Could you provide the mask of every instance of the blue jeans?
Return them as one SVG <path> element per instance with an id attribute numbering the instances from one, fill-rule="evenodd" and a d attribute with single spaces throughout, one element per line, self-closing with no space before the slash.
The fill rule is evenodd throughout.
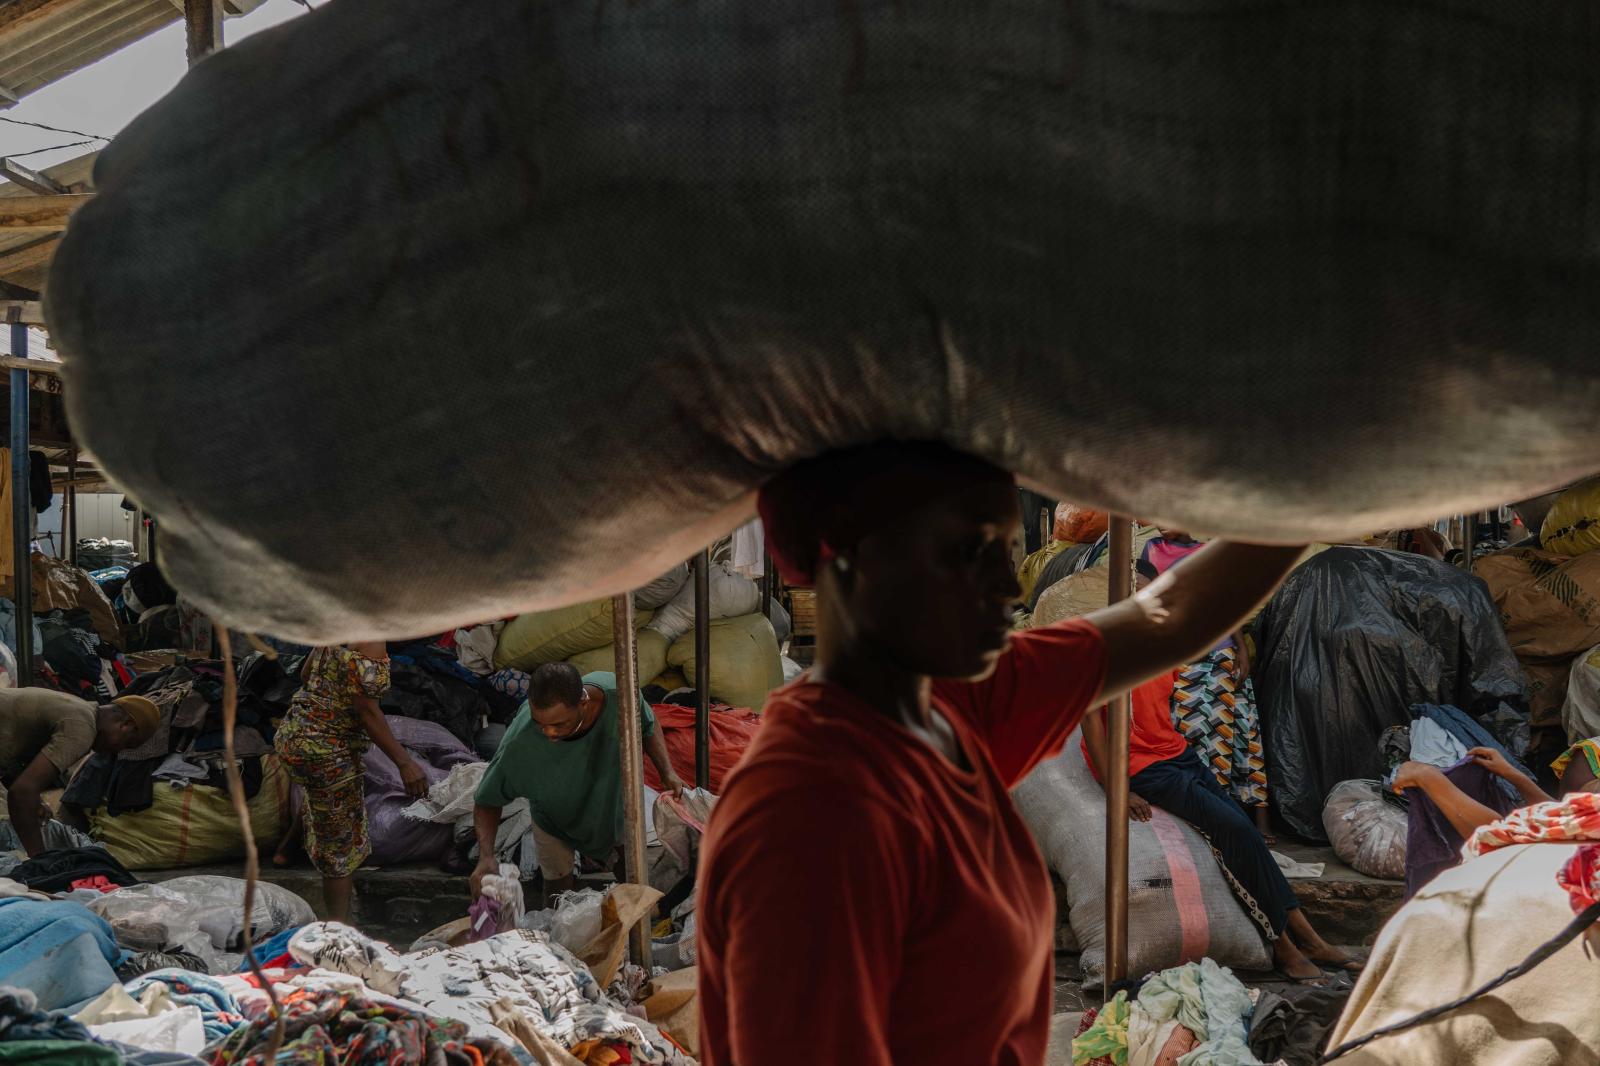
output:
<path id="1" fill-rule="evenodd" d="M 1286 928 L 1289 912 L 1300 904 L 1251 820 L 1218 783 L 1192 750 L 1149 766 L 1131 778 L 1131 789 L 1150 803 L 1186 821 L 1206 837 L 1234 893 L 1269 941 L 1274 941 Z"/>

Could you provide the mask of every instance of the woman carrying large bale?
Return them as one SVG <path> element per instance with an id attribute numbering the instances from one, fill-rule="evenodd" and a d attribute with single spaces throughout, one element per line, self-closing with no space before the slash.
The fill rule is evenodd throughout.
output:
<path id="1" fill-rule="evenodd" d="M 1059 625 L 1012 634 L 1010 612 L 1020 594 L 1010 558 L 1020 527 L 1014 479 L 988 463 L 936 444 L 883 443 L 832 453 L 799 465 L 763 488 L 760 508 L 774 559 L 789 584 L 817 586 L 817 658 L 811 673 L 768 699 L 764 727 L 726 783 L 704 841 L 698 911 L 705 1066 L 735 1063 L 976 1064 L 1042 1062 L 1052 1007 L 1054 897 L 1038 849 L 1007 793 L 1031 768 L 1058 751 L 1088 708 L 1203 652 L 1266 596 L 1299 555 L 1299 549 L 1216 543 L 1133 599 Z M 795 920 L 828 900 L 825 921 Z"/>

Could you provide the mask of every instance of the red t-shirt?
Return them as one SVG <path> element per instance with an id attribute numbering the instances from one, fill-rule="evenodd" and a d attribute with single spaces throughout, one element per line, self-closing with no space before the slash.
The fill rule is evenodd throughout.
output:
<path id="1" fill-rule="evenodd" d="M 765 723 L 716 806 L 704 841 L 697 912 L 702 1064 L 706 1066 L 777 1066 L 849 1063 L 858 1066 L 1036 1066 L 1045 1055 L 1053 998 L 1054 898 L 1038 848 L 1014 808 L 1007 791 L 1040 761 L 1055 754 L 1101 690 L 1105 666 L 1104 640 L 1091 624 L 1080 619 L 1016 635 L 988 681 L 935 684 L 932 704 L 949 722 L 973 770 L 963 771 L 904 728 L 836 686 L 800 680 L 770 697 Z"/>
<path id="2" fill-rule="evenodd" d="M 1129 752 L 1129 777 L 1133 776 L 1154 763 L 1177 757 L 1188 750 L 1188 741 L 1176 729 L 1172 720 L 1172 697 L 1182 668 L 1176 668 L 1137 687 L 1131 694 L 1132 712 Z M 1087 745 L 1085 741 L 1080 744 L 1090 769 L 1094 773 L 1093 762 L 1087 759 Z"/>

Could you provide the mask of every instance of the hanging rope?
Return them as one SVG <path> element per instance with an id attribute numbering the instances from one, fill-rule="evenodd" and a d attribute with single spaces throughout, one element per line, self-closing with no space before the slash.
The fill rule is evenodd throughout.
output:
<path id="1" fill-rule="evenodd" d="M 1475 990 L 1455 1000 L 1379 1029 L 1330 1050 L 1319 1060 L 1324 1064 L 1329 1063 L 1377 1039 L 1415 1027 L 1458 1009 L 1521 976 L 1529 972 L 1582 934 L 1600 918 L 1600 902 L 1586 908 L 1556 936 L 1539 947 L 1524 960 Z"/>
<path id="2" fill-rule="evenodd" d="M 243 785 L 235 754 L 234 734 L 237 715 L 237 684 L 229 631 L 220 623 L 217 627 L 220 651 L 224 666 L 224 691 L 223 695 L 225 758 L 225 770 L 232 804 L 240 824 L 245 856 L 245 881 L 243 925 L 244 951 L 250 970 L 268 996 L 275 1024 L 271 1040 L 260 1060 L 274 1063 L 285 1038 L 286 1021 L 271 982 L 267 980 L 254 951 L 253 936 L 253 909 L 259 870 L 259 859 Z"/>

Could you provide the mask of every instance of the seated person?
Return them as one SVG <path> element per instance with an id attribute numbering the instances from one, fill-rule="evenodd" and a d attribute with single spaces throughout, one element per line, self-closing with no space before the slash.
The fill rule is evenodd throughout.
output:
<path id="1" fill-rule="evenodd" d="M 1271 945 L 1277 968 L 1290 979 L 1305 984 L 1321 983 L 1325 975 L 1318 963 L 1356 973 L 1361 964 L 1321 938 L 1303 915 L 1297 899 L 1251 819 L 1189 747 L 1187 740 L 1173 725 L 1172 700 L 1181 669 L 1146 682 L 1132 693 L 1133 714 L 1130 741 L 1130 816 L 1138 821 L 1149 821 L 1152 803 L 1188 822 L 1207 837 L 1233 891 Z M 1083 720 L 1083 749 L 1096 780 L 1104 781 L 1108 755 L 1104 709 L 1088 713 Z"/>
<path id="2" fill-rule="evenodd" d="M 1439 809 L 1464 840 L 1470 838 L 1476 829 L 1502 819 L 1502 815 L 1469 796 L 1449 780 L 1441 768 L 1411 760 L 1401 765 L 1392 784 L 1396 794 L 1410 788 L 1420 789 Z M 1563 795 L 1584 791 L 1600 793 L 1600 737 L 1581 740 L 1552 763 L 1552 769 L 1559 778 Z M 1499 751 L 1479 746 L 1468 751 L 1469 757 L 1489 772 L 1511 784 L 1521 796 L 1525 806 L 1554 801 L 1531 778 L 1511 765 Z"/>

